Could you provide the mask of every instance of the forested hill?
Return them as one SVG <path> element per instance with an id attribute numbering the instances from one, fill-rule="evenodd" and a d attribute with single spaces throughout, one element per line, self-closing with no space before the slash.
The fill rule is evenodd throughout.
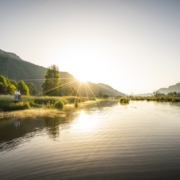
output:
<path id="1" fill-rule="evenodd" d="M 23 80 L 26 82 L 30 82 L 34 83 L 39 91 L 42 91 L 42 83 L 44 79 L 44 76 L 47 70 L 47 68 L 42 67 L 23 60 L 18 56 L 16 54 L 7 52 L 0 50 L 0 74 L 6 77 L 7 78 L 17 80 Z M 100 93 L 105 94 L 117 96 L 122 95 L 124 94 L 114 89 L 110 86 L 102 83 L 97 84 L 89 82 L 88 84 L 90 85 L 92 90 L 96 95 Z M 70 83 L 76 80 L 73 75 L 67 72 L 60 72 L 61 85 L 66 84 L 70 84 L 70 87 L 77 86 L 76 84 Z M 90 91 L 88 94 L 92 94 Z"/>
<path id="2" fill-rule="evenodd" d="M 176 83 L 178 84 L 170 86 L 167 88 L 162 88 L 157 91 L 161 93 L 167 94 L 171 92 L 180 92 L 180 83 Z"/>
<path id="3" fill-rule="evenodd" d="M 32 82 L 36 85 L 38 90 L 41 91 L 43 91 L 42 90 L 41 86 L 47 69 L 41 66 L 39 66 L 23 60 L 18 56 L 16 54 L 7 52 L 0 50 L 0 74 L 10 79 L 21 80 Z M 73 77 L 73 76 L 66 72 L 61 72 L 61 76 L 62 76 L 65 78 L 71 76 L 69 77 Z"/>

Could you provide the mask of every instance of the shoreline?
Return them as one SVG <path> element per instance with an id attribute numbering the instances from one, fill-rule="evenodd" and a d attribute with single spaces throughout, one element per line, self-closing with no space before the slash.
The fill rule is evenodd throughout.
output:
<path id="1" fill-rule="evenodd" d="M 0 114 L 0 120 L 3 119 L 10 118 L 14 116 L 24 117 L 25 115 L 26 117 L 39 116 L 39 117 L 46 116 L 50 117 L 61 116 L 61 117 L 63 116 L 68 112 L 73 112 L 81 109 L 93 107 L 96 107 L 100 104 L 98 103 L 110 101 L 111 102 L 119 102 L 115 99 L 110 98 L 108 99 L 96 99 L 95 101 L 91 101 L 91 100 L 79 103 L 78 102 L 78 107 L 76 107 L 75 108 L 74 103 L 69 103 L 65 105 L 64 105 L 63 109 L 49 108 L 32 108 L 23 110 L 5 111 L 1 111 Z"/>

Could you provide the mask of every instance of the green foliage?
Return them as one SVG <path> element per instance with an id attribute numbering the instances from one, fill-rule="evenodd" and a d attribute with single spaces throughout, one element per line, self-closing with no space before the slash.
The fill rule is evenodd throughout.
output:
<path id="1" fill-rule="evenodd" d="M 0 111 L 7 111 L 22 110 L 32 108 L 52 108 L 63 109 L 65 103 L 74 103 L 74 107 L 78 107 L 78 103 L 83 102 L 89 100 L 89 98 L 85 97 L 77 97 L 71 96 L 61 97 L 53 96 L 55 97 L 41 96 L 29 96 L 23 95 L 21 101 L 22 102 L 15 103 L 13 102 L 14 98 L 14 96 L 12 95 L 0 95 Z"/>
<path id="2" fill-rule="evenodd" d="M 57 97 L 53 97 L 43 96 L 41 97 L 35 97 L 34 100 L 35 103 L 39 104 L 43 105 L 41 104 L 47 105 L 48 103 L 53 104 L 57 101 L 58 101 L 61 99 Z M 63 101 L 62 99 L 63 103 L 65 100 Z"/>
<path id="3" fill-rule="evenodd" d="M 167 94 L 169 95 L 167 96 L 180 97 L 180 93 L 178 92 L 171 92 Z"/>
<path id="4" fill-rule="evenodd" d="M 11 79 L 19 80 L 28 79 L 43 79 L 46 71 L 46 68 L 39 66 L 33 64 L 26 61 L 24 61 L 17 56 L 17 55 L 0 50 L 0 71 L 2 75 Z M 40 81 L 34 80 L 36 81 L 32 81 L 37 87 L 40 90 L 42 90 L 41 85 L 43 81 L 44 80 L 38 80 Z"/>
<path id="5" fill-rule="evenodd" d="M 0 75 L 0 82 L 3 83 L 6 87 L 8 84 L 6 78 L 4 76 Z"/>
<path id="6" fill-rule="evenodd" d="M 11 95 L 14 94 L 14 93 L 16 89 L 16 87 L 12 84 L 11 84 L 7 86 L 7 93 Z"/>
<path id="7" fill-rule="evenodd" d="M 136 100 L 140 101 L 138 100 L 142 101 L 144 100 L 151 101 L 166 102 L 180 102 L 180 98 L 179 93 L 171 92 L 173 93 L 168 93 L 168 95 L 157 93 L 159 94 L 154 94 L 153 96 L 143 97 L 145 96 L 141 97 L 143 96 L 137 96 L 131 97 L 130 96 L 131 100 L 135 100 L 138 101 Z"/>
<path id="8" fill-rule="evenodd" d="M 63 109 L 64 103 L 61 101 L 56 101 L 54 105 L 55 108 L 59 109 Z"/>
<path id="9" fill-rule="evenodd" d="M 40 108 L 42 106 L 38 104 L 33 101 L 30 101 L 29 103 L 30 107 L 36 108 Z"/>
<path id="10" fill-rule="evenodd" d="M 17 81 L 15 80 L 9 79 L 10 83 L 14 85 L 16 88 L 17 86 Z"/>
<path id="11" fill-rule="evenodd" d="M 104 93 L 103 98 L 108 98 L 109 97 L 106 93 L 105 95 Z"/>
<path id="12" fill-rule="evenodd" d="M 0 109 L 2 109 L 4 111 L 8 111 L 23 110 L 31 108 L 30 107 L 30 106 L 29 102 L 24 102 L 16 103 L 10 102 L 6 102 L 2 104 L 0 104 Z"/>
<path id="13" fill-rule="evenodd" d="M 20 89 L 21 94 L 24 95 L 29 95 L 29 89 L 25 82 L 22 80 L 18 82 L 17 87 L 19 91 Z"/>
<path id="14" fill-rule="evenodd" d="M 76 96 L 77 95 L 77 91 L 74 87 L 70 87 L 65 89 L 66 90 L 66 94 L 69 96 Z"/>
<path id="15" fill-rule="evenodd" d="M 7 86 L 1 82 L 0 83 L 0 94 L 6 94 L 7 92 Z"/>
<path id="16" fill-rule="evenodd" d="M 60 75 L 59 68 L 55 65 L 50 66 L 47 70 L 47 71 L 45 75 L 45 80 L 42 85 L 44 95 L 55 96 L 61 95 L 60 94 Z"/>
<path id="17" fill-rule="evenodd" d="M 38 93 L 38 89 L 37 91 L 36 85 L 30 82 L 25 82 L 29 89 L 30 96 L 31 95 L 37 95 Z"/>
<path id="18" fill-rule="evenodd" d="M 46 108 L 54 108 L 54 103 L 49 102 L 46 104 Z"/>
<path id="19" fill-rule="evenodd" d="M 121 104 L 129 104 L 130 99 L 127 97 L 121 97 L 119 101 L 120 101 Z"/>
<path id="20" fill-rule="evenodd" d="M 9 79 L 7 78 L 6 77 L 7 86 L 11 85 L 11 83 Z"/>

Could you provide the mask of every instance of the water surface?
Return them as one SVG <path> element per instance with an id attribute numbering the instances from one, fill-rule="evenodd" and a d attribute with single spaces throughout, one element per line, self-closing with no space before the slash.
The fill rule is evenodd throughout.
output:
<path id="1" fill-rule="evenodd" d="M 123 106 L 118 103 L 113 103 L 107 102 L 101 106 L 93 107 L 86 109 L 73 112 L 68 112 L 64 117 L 14 117 L 10 119 L 0 120 L 0 180 L 13 179 L 19 180 L 24 179 L 41 179 L 45 180 L 54 179 L 179 179 L 180 175 L 180 104 L 145 102 L 130 102 L 128 106 Z"/>

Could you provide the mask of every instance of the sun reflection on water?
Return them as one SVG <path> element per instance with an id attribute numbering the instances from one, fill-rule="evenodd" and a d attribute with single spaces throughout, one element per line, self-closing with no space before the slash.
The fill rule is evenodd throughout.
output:
<path id="1" fill-rule="evenodd" d="M 82 111 L 81 109 L 80 114 L 76 120 L 75 120 L 73 125 L 72 128 L 74 131 L 83 132 L 90 132 L 95 131 L 95 130 L 98 125 L 98 117 L 94 116 L 93 117 L 88 115 L 83 109 Z"/>

